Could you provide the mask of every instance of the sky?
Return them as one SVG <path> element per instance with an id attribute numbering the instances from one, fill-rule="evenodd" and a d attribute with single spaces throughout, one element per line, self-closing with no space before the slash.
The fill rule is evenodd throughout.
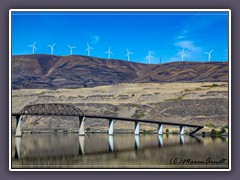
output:
<path id="1" fill-rule="evenodd" d="M 178 61 L 182 61 L 182 57 L 180 52 L 184 49 L 184 54 L 183 61 L 199 61 L 204 62 L 208 61 L 208 54 L 203 53 L 212 51 L 211 56 L 211 61 L 228 61 L 228 12 L 198 12 L 194 11 L 192 12 L 12 12 L 12 55 L 32 54 L 32 47 L 28 46 L 36 42 L 36 47 L 35 54 L 51 54 L 51 48 L 47 45 L 55 44 L 53 55 L 70 55 L 70 49 L 68 45 L 77 47 L 72 49 L 73 55 L 88 55 L 87 48 L 87 43 L 93 48 L 90 52 L 91 56 L 102 58 L 108 58 L 107 50 L 111 46 L 111 59 L 128 60 L 126 48 L 131 52 L 130 57 L 130 61 L 134 62 L 149 63 L 149 59 L 148 54 L 151 53 L 150 63 L 154 64 Z"/>

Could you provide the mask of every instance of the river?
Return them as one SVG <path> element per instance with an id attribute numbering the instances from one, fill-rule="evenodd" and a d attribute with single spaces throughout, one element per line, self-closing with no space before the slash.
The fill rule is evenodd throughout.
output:
<path id="1" fill-rule="evenodd" d="M 134 134 L 115 134 L 114 136 L 110 136 L 107 134 L 88 134 L 85 136 L 78 136 L 78 134 L 67 134 L 48 133 L 44 134 L 25 134 L 21 137 L 16 137 L 12 136 L 12 168 L 22 168 L 26 169 L 33 168 L 72 168 L 87 168 L 91 169 L 106 168 L 140 168 L 165 169 L 169 168 L 184 169 L 192 168 L 223 169 L 228 169 L 228 137 L 200 137 L 202 136 L 193 137 L 185 135 L 167 135 L 165 134 L 160 136 L 156 134 L 135 136 Z"/>

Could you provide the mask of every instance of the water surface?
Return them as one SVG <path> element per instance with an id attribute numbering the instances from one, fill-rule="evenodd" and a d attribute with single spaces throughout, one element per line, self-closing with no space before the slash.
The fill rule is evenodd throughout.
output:
<path id="1" fill-rule="evenodd" d="M 114 136 L 110 136 L 107 134 L 89 134 L 85 136 L 78 136 L 78 134 L 23 134 L 22 138 L 12 136 L 12 168 L 215 168 L 228 168 L 228 137 L 218 137 L 214 138 L 208 137 L 196 137 L 176 135 L 164 135 L 160 136 L 156 134 L 150 135 L 142 135 L 136 136 L 133 134 L 115 134 Z"/>

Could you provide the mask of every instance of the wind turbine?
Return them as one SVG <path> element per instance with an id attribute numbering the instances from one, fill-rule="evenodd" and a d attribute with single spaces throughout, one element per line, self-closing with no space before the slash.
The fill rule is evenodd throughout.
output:
<path id="1" fill-rule="evenodd" d="M 88 51 L 88 56 L 90 56 L 90 50 L 94 48 L 90 47 L 88 43 L 87 44 L 88 48 L 85 50 Z"/>
<path id="2" fill-rule="evenodd" d="M 72 49 L 77 47 L 75 46 L 71 47 L 71 46 L 68 45 L 68 46 L 70 49 L 70 55 L 72 55 Z"/>
<path id="3" fill-rule="evenodd" d="M 147 57 L 147 58 L 149 62 L 149 65 L 151 61 L 151 57 L 154 57 L 152 56 L 151 55 L 151 51 L 149 51 L 149 53 Z"/>
<path id="4" fill-rule="evenodd" d="M 54 48 L 53 47 L 57 44 L 55 43 L 52 45 L 48 45 L 51 49 L 51 55 L 53 55 Z"/>
<path id="5" fill-rule="evenodd" d="M 128 63 L 130 59 L 129 55 L 134 53 L 131 52 L 127 49 L 126 48 L 127 52 L 126 56 L 128 56 Z"/>
<path id="6" fill-rule="evenodd" d="M 182 58 L 182 63 L 183 61 L 183 57 L 187 55 L 184 53 L 184 49 L 186 48 L 183 48 L 183 50 L 177 54 L 181 54 Z"/>
<path id="7" fill-rule="evenodd" d="M 34 50 L 36 49 L 35 43 L 36 45 L 36 41 L 31 45 L 28 46 L 32 47 L 32 51 L 33 53 L 31 54 L 34 54 Z"/>
<path id="8" fill-rule="evenodd" d="M 212 49 L 209 53 L 205 52 L 203 53 L 208 54 L 208 60 L 210 63 L 211 58 L 211 54 L 213 51 Z"/>
<path id="9" fill-rule="evenodd" d="M 110 59 L 110 55 L 113 54 L 110 49 L 110 46 L 108 50 L 109 51 L 104 52 L 108 54 L 108 59 Z"/>

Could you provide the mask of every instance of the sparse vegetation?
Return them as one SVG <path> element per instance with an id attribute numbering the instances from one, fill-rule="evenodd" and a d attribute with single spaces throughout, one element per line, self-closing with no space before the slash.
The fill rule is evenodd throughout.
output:
<path id="1" fill-rule="evenodd" d="M 152 130 L 145 130 L 144 128 L 143 134 L 153 134 L 155 132 Z"/>
<path id="2" fill-rule="evenodd" d="M 187 94 L 183 94 L 181 95 L 176 99 L 178 100 L 182 100 L 185 96 Z"/>
<path id="3" fill-rule="evenodd" d="M 225 128 L 221 128 L 221 134 L 226 132 L 226 129 Z"/>
<path id="4" fill-rule="evenodd" d="M 183 100 L 183 98 L 184 98 L 186 94 L 181 94 L 179 97 L 165 100 L 166 101 L 170 101 Z"/>
<path id="5" fill-rule="evenodd" d="M 142 118 L 145 117 L 145 114 L 140 114 L 138 115 L 137 115 L 140 120 Z"/>
<path id="6" fill-rule="evenodd" d="M 189 92 L 193 90 L 190 89 L 184 89 L 183 92 Z"/>
<path id="7" fill-rule="evenodd" d="M 206 124 L 205 127 L 211 128 L 215 128 L 216 126 L 212 124 Z"/>
<path id="8" fill-rule="evenodd" d="M 217 84 L 214 84 L 210 85 L 205 85 L 201 87 L 205 87 L 212 88 L 221 86 Z"/>
<path id="9" fill-rule="evenodd" d="M 175 130 L 174 131 L 173 129 L 172 134 L 179 134 L 179 131 Z"/>
<path id="10" fill-rule="evenodd" d="M 229 129 L 229 125 L 226 125 L 222 127 L 225 129 Z"/>
<path id="11" fill-rule="evenodd" d="M 211 129 L 210 133 L 212 134 L 210 135 L 216 136 L 217 132 L 215 129 Z"/>

